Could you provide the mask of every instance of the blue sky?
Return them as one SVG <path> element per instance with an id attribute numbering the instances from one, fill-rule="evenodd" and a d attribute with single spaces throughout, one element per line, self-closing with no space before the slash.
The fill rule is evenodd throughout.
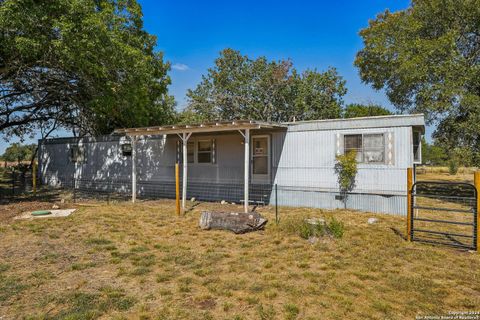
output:
<path id="1" fill-rule="evenodd" d="M 211 67 L 220 50 L 228 47 L 236 49 L 252 57 L 265 56 L 270 59 L 291 59 L 297 69 L 301 70 L 310 69 L 325 70 L 330 66 L 336 67 L 347 82 L 348 91 L 344 102 L 378 103 L 393 109 L 383 92 L 377 92 L 367 85 L 361 83 L 357 69 L 352 65 L 357 51 L 362 48 L 362 41 L 358 34 L 359 30 L 369 25 L 367 21 L 386 9 L 394 11 L 406 8 L 410 2 L 405 0 L 337 1 L 232 1 L 168 1 L 138 0 L 143 7 L 145 29 L 158 37 L 158 50 L 163 51 L 166 59 L 173 65 L 170 74 L 172 81 L 170 91 L 177 100 L 179 110 L 186 106 L 185 94 L 188 88 L 194 88 L 208 68 Z M 0 154 L 8 144 L 1 140 L 0 145 Z M 66 131 L 57 135 L 70 135 Z"/>

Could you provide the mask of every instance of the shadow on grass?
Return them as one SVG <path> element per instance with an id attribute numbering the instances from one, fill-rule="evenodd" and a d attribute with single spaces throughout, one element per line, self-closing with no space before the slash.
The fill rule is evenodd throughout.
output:
<path id="1" fill-rule="evenodd" d="M 191 205 L 193 206 L 191 206 L 185 210 L 185 214 L 186 214 L 192 211 L 198 206 L 202 203 L 201 202 L 197 202 L 195 203 Z"/>
<path id="2" fill-rule="evenodd" d="M 61 197 L 60 190 L 45 189 L 41 189 L 35 194 L 31 191 L 27 191 L 15 190 L 16 194 L 12 194 L 12 190 L 6 190 L 0 186 L 0 204 L 12 204 L 17 203 L 38 201 L 39 202 L 56 202 L 60 201 Z"/>
<path id="3" fill-rule="evenodd" d="M 404 240 L 407 241 L 407 238 L 405 234 L 396 228 L 392 227 L 390 227 L 390 228 L 396 235 L 400 237 Z"/>

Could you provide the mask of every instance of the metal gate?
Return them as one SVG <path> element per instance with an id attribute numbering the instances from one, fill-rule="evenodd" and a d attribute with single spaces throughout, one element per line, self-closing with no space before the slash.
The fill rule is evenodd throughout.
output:
<path id="1" fill-rule="evenodd" d="M 411 241 L 415 241 L 433 244 L 437 244 L 471 250 L 477 250 L 477 191 L 474 185 L 466 183 L 454 182 L 420 181 L 413 184 L 411 191 L 411 197 L 410 232 L 409 237 Z"/>

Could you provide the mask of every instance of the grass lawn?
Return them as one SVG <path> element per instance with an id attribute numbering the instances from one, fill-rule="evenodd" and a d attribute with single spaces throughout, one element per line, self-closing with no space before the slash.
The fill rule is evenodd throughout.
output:
<path id="1" fill-rule="evenodd" d="M 175 217 L 173 201 L 157 201 L 134 204 L 126 203 L 80 207 L 71 217 L 23 221 L 13 220 L 12 216 L 27 208 L 49 208 L 42 202 L 13 204 L 0 206 L 0 319 L 22 318 L 31 319 L 348 319 L 413 319 L 415 315 L 445 314 L 450 311 L 480 310 L 480 256 L 476 253 L 406 242 L 394 230 L 405 231 L 405 218 L 345 211 L 325 211 L 314 209 L 281 209 L 282 219 L 279 227 L 274 224 L 274 214 L 271 208 L 258 209 L 270 220 L 265 231 L 241 235 L 220 231 L 202 231 L 197 226 L 200 212 L 205 209 L 228 210 L 242 210 L 238 205 L 201 204 L 182 217 Z M 286 229 L 293 217 L 334 217 L 346 225 L 342 239 L 325 238 L 313 244 Z M 380 221 L 370 226 L 366 220 L 374 215 Z"/>

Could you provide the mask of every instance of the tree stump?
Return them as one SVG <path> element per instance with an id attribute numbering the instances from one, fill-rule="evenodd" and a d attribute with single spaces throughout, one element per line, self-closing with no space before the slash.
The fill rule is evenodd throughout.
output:
<path id="1" fill-rule="evenodd" d="M 220 212 L 210 212 L 204 211 L 201 215 L 199 223 L 200 228 L 206 230 L 214 229 L 221 230 L 230 230 L 237 234 L 260 230 L 263 230 L 268 221 L 268 220 L 263 217 L 259 214 L 255 212 L 247 213 L 240 213 L 232 212 L 234 213 Z"/>

